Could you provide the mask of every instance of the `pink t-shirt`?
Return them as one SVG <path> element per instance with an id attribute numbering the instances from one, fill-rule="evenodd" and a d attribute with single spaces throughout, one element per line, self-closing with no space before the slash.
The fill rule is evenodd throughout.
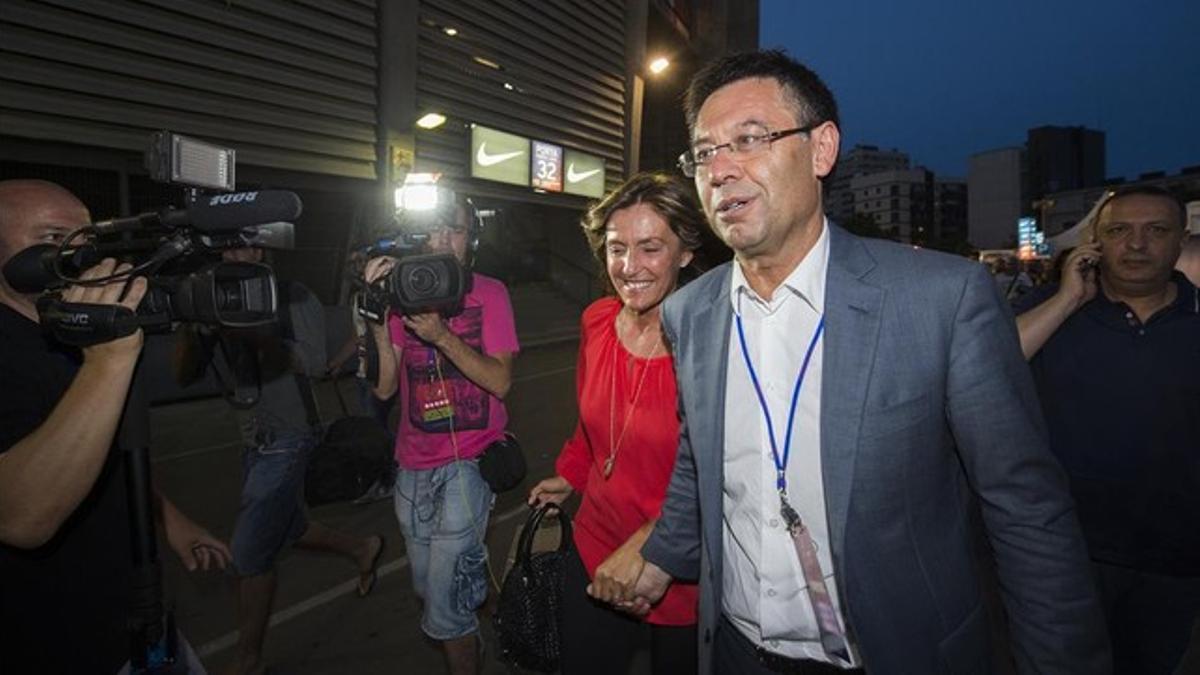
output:
<path id="1" fill-rule="evenodd" d="M 394 456 L 402 468 L 410 470 L 432 469 L 455 461 L 455 440 L 459 459 L 478 457 L 488 445 L 502 437 L 507 423 L 507 413 L 502 401 L 465 377 L 450 361 L 406 328 L 398 315 L 389 315 L 389 327 L 392 343 L 403 348 L 397 372 L 399 391 L 399 423 Z M 515 354 L 519 349 L 508 291 L 500 281 L 473 273 L 472 291 L 464 298 L 464 311 L 449 319 L 450 330 L 468 345 L 486 355 L 505 353 Z"/>

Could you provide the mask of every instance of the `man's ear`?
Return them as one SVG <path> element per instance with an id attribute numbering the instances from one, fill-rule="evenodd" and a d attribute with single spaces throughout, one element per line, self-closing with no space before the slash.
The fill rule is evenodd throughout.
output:
<path id="1" fill-rule="evenodd" d="M 818 178 L 824 178 L 832 172 L 838 158 L 840 146 L 840 131 L 834 122 L 825 122 L 811 131 L 810 136 L 812 147 L 813 174 Z"/>

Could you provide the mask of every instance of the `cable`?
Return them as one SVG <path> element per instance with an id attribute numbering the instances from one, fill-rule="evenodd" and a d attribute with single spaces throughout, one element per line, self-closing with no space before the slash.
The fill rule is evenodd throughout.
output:
<path id="1" fill-rule="evenodd" d="M 77 229 L 69 233 L 59 245 L 57 253 L 53 259 L 53 272 L 62 281 L 68 284 L 84 286 L 100 286 L 115 281 L 124 280 L 148 270 L 157 269 L 168 259 L 186 251 L 188 242 L 175 239 L 169 241 L 147 260 L 123 272 L 115 272 L 106 276 L 93 279 L 85 279 L 66 275 L 62 268 L 62 260 L 69 244 L 81 234 L 94 234 L 96 230 L 94 226 L 89 225 Z"/>
<path id="2" fill-rule="evenodd" d="M 450 399 L 450 409 L 448 419 L 450 436 L 456 464 L 460 464 L 458 474 L 460 481 L 460 495 L 465 509 L 469 515 L 472 509 L 466 495 L 466 484 L 458 446 L 454 422 L 454 402 Z M 472 517 L 471 522 L 484 552 L 485 563 L 491 583 L 497 592 L 501 592 L 501 586 L 496 576 L 491 563 L 491 557 L 487 547 L 484 532 L 480 532 L 476 520 Z M 434 352 L 435 368 L 442 395 L 449 398 L 440 363 L 441 359 L 440 352 L 435 347 Z M 493 508 L 489 506 L 489 511 Z"/>

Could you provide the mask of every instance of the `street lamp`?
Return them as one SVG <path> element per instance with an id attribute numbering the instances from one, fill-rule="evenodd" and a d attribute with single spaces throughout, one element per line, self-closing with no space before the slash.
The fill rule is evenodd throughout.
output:
<path id="1" fill-rule="evenodd" d="M 433 129 L 438 127 L 445 123 L 446 117 L 440 113 L 434 112 L 429 112 L 421 117 L 416 121 L 416 125 L 423 129 Z"/>

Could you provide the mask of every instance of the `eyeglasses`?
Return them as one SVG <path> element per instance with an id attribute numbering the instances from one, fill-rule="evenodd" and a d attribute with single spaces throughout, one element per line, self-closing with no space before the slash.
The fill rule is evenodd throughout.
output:
<path id="1" fill-rule="evenodd" d="M 690 178 L 695 176 L 698 168 L 710 164 L 722 148 L 728 148 L 732 156 L 739 160 L 749 159 L 760 154 L 770 147 L 771 143 L 782 138 L 796 134 L 807 134 L 822 123 L 816 122 L 805 126 L 774 132 L 768 130 L 761 133 L 742 133 L 729 142 L 715 145 L 702 145 L 694 147 L 680 155 L 677 161 L 678 166 L 684 175 Z"/>

